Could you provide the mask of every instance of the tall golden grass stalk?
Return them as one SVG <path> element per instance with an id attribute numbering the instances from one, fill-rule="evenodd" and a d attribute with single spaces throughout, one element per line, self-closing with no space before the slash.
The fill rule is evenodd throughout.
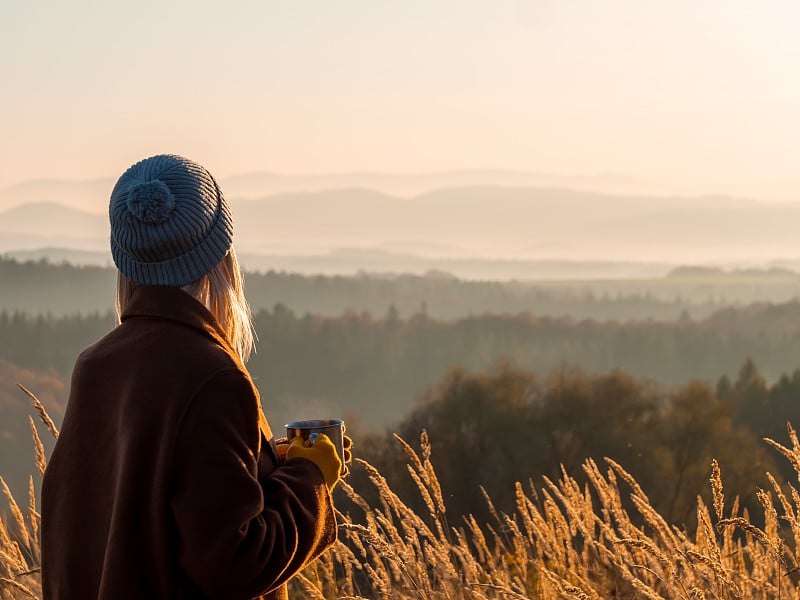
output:
<path id="1" fill-rule="evenodd" d="M 365 461 L 356 459 L 379 495 L 373 506 L 345 480 L 338 487 L 351 501 L 357 514 L 337 514 L 341 530 L 335 546 L 291 582 L 292 598 L 358 600 L 368 599 L 429 600 L 559 599 L 600 600 L 611 597 L 622 599 L 761 599 L 800 600 L 800 591 L 795 583 L 800 572 L 800 493 L 791 484 L 782 484 L 768 474 L 771 490 L 759 490 L 757 497 L 763 511 L 763 529 L 752 524 L 746 510 L 740 511 L 738 497 L 725 509 L 720 465 L 713 461 L 709 477 L 715 522 L 703 501 L 697 497 L 697 530 L 692 534 L 667 522 L 653 507 L 635 479 L 616 462 L 606 458 L 604 468 L 590 458 L 583 465 L 588 483 L 583 486 L 563 469 L 558 481 L 545 478 L 540 489 L 532 485 L 529 491 L 517 482 L 515 510 L 510 515 L 497 510 L 483 488 L 492 521 L 480 524 L 472 515 L 449 525 L 442 491 L 432 463 L 430 442 L 423 431 L 420 456 L 404 439 L 396 438 L 409 460 L 408 467 L 428 511 L 419 515 L 398 496 L 377 469 Z M 10 510 L 11 522 L 0 521 L 0 600 L 39 598 L 39 519 L 31 477 L 27 515 L 22 510 L 3 481 L 1 486 Z M 800 472 L 800 442 L 789 425 L 791 448 L 766 440 Z M 46 427 L 56 437 L 57 429 L 34 395 L 25 389 Z M 45 460 L 35 442 L 37 465 Z"/>
<path id="2" fill-rule="evenodd" d="M 516 485 L 516 510 L 510 515 L 497 512 L 487 495 L 493 522 L 480 524 L 469 516 L 456 526 L 446 526 L 444 506 L 438 506 L 439 482 L 435 480 L 427 435 L 422 435 L 420 457 L 405 440 L 398 440 L 409 458 L 409 469 L 428 510 L 425 516 L 414 513 L 394 492 L 374 467 L 356 459 L 367 472 L 380 497 L 373 507 L 367 507 L 361 495 L 346 483 L 341 487 L 363 514 L 341 516 L 340 540 L 322 559 L 330 573 L 343 574 L 350 568 L 351 576 L 331 581 L 328 598 L 345 597 L 355 589 L 361 597 L 385 597 L 386 585 L 391 587 L 391 598 L 536 598 L 619 598 L 800 599 L 800 592 L 791 577 L 800 570 L 794 549 L 800 548 L 800 493 L 789 484 L 782 485 L 768 474 L 773 489 L 756 493 L 763 512 L 765 527 L 753 526 L 746 511 L 740 511 L 738 498 L 725 507 L 720 465 L 713 461 L 709 478 L 715 521 L 702 499 L 697 498 L 697 529 L 692 536 L 659 515 L 635 479 L 616 462 L 606 458 L 607 470 L 588 459 L 583 467 L 590 483 L 584 488 L 563 470 L 558 481 L 546 479 L 537 493 L 526 493 L 521 483 Z M 795 465 L 800 466 L 800 445 L 790 427 L 791 449 L 767 440 Z M 364 573 L 382 573 L 375 580 Z M 630 489 L 625 493 L 620 481 Z M 784 520 L 790 527 L 779 527 Z"/>
<path id="3" fill-rule="evenodd" d="M 46 465 L 46 457 L 45 450 L 40 438 L 33 418 L 29 415 L 29 421 L 34 444 L 36 464 L 40 474 L 43 476 Z"/>

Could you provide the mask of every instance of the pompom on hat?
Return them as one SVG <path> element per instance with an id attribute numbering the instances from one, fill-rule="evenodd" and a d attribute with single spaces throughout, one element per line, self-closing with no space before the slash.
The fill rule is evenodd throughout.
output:
<path id="1" fill-rule="evenodd" d="M 109 209 L 112 255 L 117 268 L 132 281 L 141 284 L 182 286 L 198 279 L 207 273 L 223 259 L 232 245 L 233 237 L 233 222 L 229 208 L 216 181 L 204 167 L 188 159 L 174 155 L 158 155 L 143 160 L 130 167 L 118 180 L 111 194 Z"/>

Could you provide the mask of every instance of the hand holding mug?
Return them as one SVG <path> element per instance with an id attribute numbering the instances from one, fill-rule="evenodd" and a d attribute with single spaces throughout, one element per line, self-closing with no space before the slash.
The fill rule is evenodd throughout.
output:
<path id="1" fill-rule="evenodd" d="M 338 481 L 343 470 L 343 465 L 336 447 L 327 435 L 320 433 L 315 435 L 313 441 L 299 436 L 294 437 L 287 448 L 286 459 L 299 458 L 304 458 L 315 463 L 321 472 L 329 490 L 332 490 Z"/>

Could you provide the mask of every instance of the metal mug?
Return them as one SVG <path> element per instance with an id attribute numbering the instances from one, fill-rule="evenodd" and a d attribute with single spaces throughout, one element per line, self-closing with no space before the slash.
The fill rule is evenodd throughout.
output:
<path id="1" fill-rule="evenodd" d="M 322 433 L 329 437 L 337 450 L 342 466 L 341 473 L 344 474 L 346 470 L 345 462 L 343 437 L 344 431 L 344 421 L 339 419 L 316 419 L 314 420 L 307 420 L 290 422 L 285 425 L 286 431 L 286 436 L 289 443 L 295 437 L 300 436 L 305 440 L 309 440 L 313 444 L 318 434 Z"/>

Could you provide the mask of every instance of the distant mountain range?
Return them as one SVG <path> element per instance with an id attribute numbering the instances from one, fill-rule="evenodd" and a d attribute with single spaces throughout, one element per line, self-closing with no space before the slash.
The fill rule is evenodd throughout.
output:
<path id="1" fill-rule="evenodd" d="M 103 213 L 107 210 L 109 196 L 115 181 L 109 179 L 99 179 L 84 181 L 44 180 L 35 180 L 23 182 L 0 190 L 0 211 L 28 204 L 42 204 L 56 203 L 88 212 Z"/>
<path id="2" fill-rule="evenodd" d="M 557 175 L 523 171 L 482 169 L 409 174 L 370 172 L 356 172 L 336 174 L 286 175 L 263 172 L 229 177 L 222 182 L 223 188 L 228 196 L 238 198 L 257 198 L 269 194 L 293 192 L 319 192 L 329 190 L 359 188 L 370 189 L 397 196 L 415 196 L 441 189 L 480 186 L 556 188 L 611 194 L 624 194 L 675 195 L 679 189 L 640 180 L 623 174 L 605 173 L 590 175 Z"/>
<path id="3" fill-rule="evenodd" d="M 357 188 L 368 189 L 396 196 L 414 196 L 440 189 L 481 186 L 556 188 L 610 194 L 679 195 L 683 192 L 678 188 L 651 183 L 621 174 L 607 173 L 592 175 L 558 175 L 521 171 L 481 169 L 423 173 L 351 172 L 347 173 L 286 175 L 267 172 L 248 173 L 229 177 L 221 181 L 222 188 L 229 199 L 249 199 L 294 192 L 317 192 Z M 84 181 L 70 181 L 46 179 L 26 181 L 0 190 L 0 211 L 27 203 L 55 202 L 90 212 L 104 213 L 114 181 L 111 177 Z"/>
<path id="4" fill-rule="evenodd" d="M 614 263 L 656 263 L 663 265 L 693 263 L 758 263 L 778 259 L 796 260 L 800 255 L 797 225 L 800 220 L 800 204 L 762 202 L 722 196 L 689 197 L 606 194 L 554 188 L 487 185 L 443 188 L 406 197 L 360 187 L 309 192 L 273 193 L 256 198 L 230 197 L 237 229 L 237 248 L 261 268 L 266 264 L 294 265 L 306 272 L 334 272 L 345 265 L 350 273 L 361 259 L 363 269 L 400 268 L 417 272 L 460 261 L 483 261 L 504 273 L 526 273 L 526 269 L 499 268 L 499 262 L 518 267 L 533 261 L 596 261 Z M 108 253 L 108 222 L 104 211 L 88 211 L 73 207 L 77 187 L 60 202 L 28 202 L 0 211 L 0 253 L 71 251 L 73 258 Z M 230 187 L 258 186 L 257 175 Z M 55 190 L 48 182 L 40 190 Z"/>
<path id="5" fill-rule="evenodd" d="M 91 213 L 54 202 L 38 202 L 25 204 L 0 212 L 0 230 L 4 233 L 28 234 L 32 236 L 51 237 L 62 236 L 70 238 L 85 238 L 90 239 L 107 237 L 109 228 L 107 215 Z"/>

